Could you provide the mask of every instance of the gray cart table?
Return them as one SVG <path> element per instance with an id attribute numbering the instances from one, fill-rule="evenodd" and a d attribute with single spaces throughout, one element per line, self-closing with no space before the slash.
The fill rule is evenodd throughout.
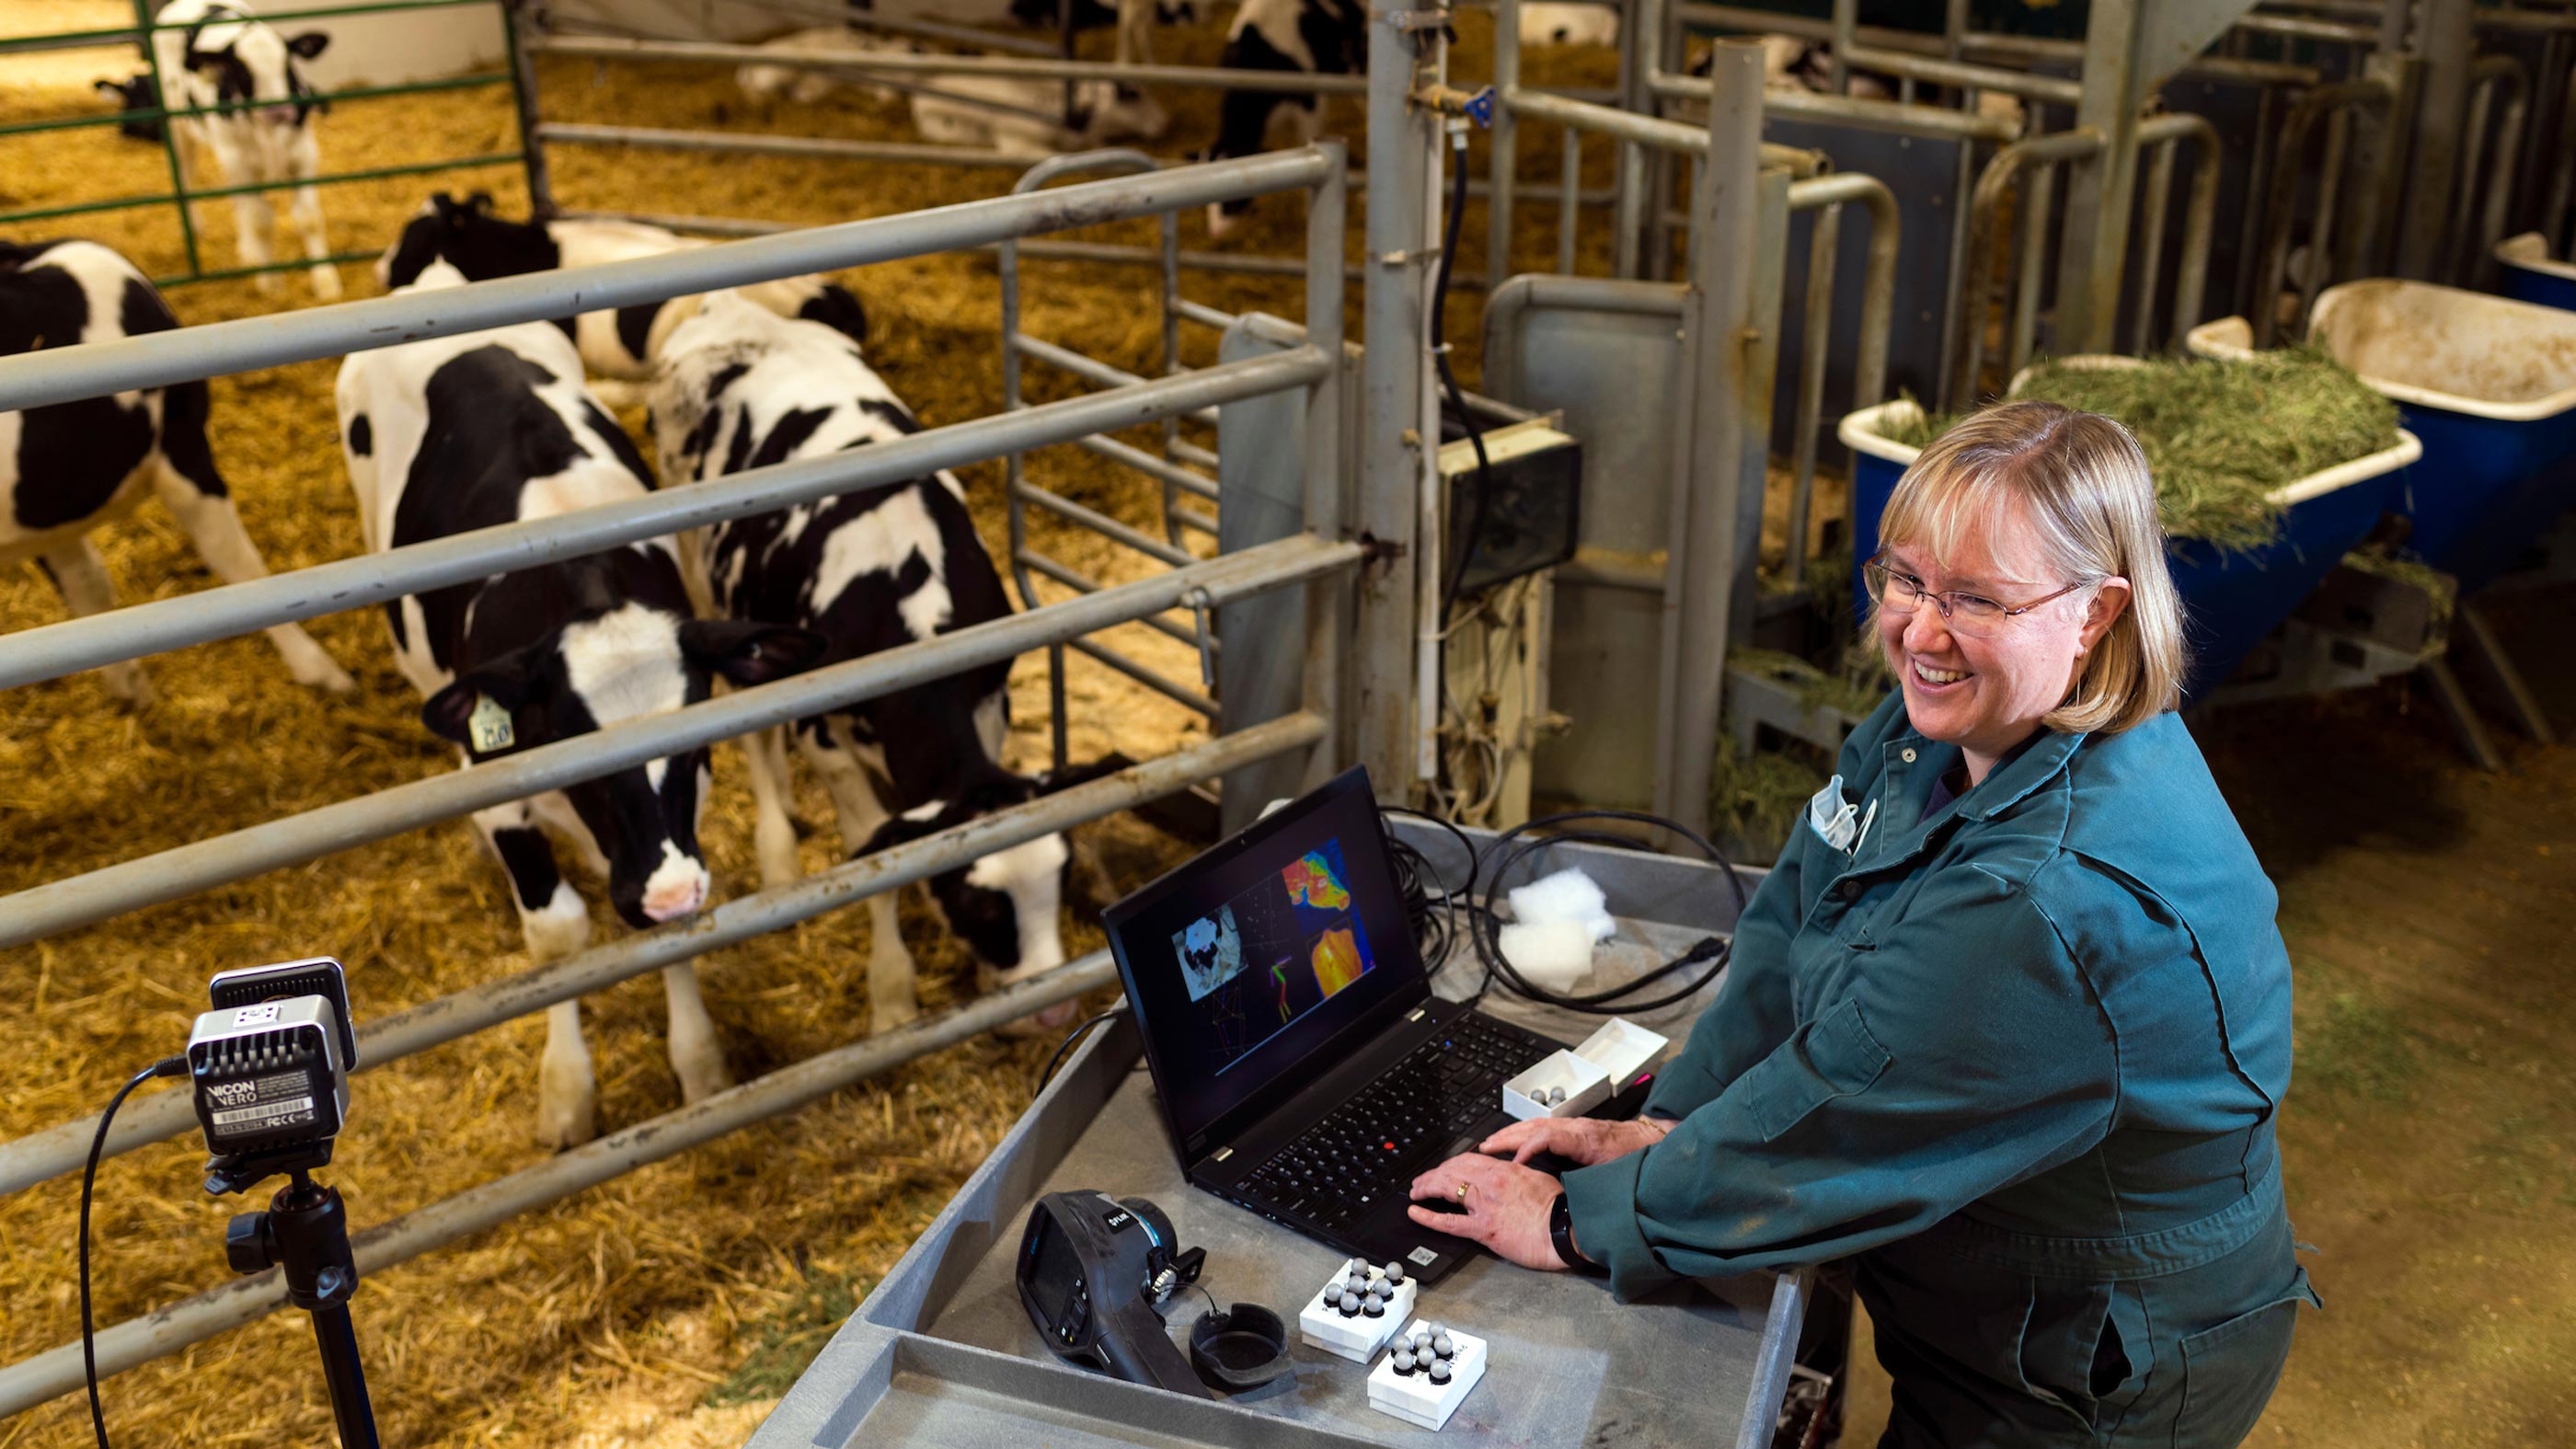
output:
<path id="1" fill-rule="evenodd" d="M 1132 1021 L 1122 1014 L 1093 1035 L 834 1338 L 751 1440 L 752 1449 L 920 1444 L 965 1449 L 1113 1446 L 1529 1445 L 1767 1446 L 1806 1303 L 1804 1275 L 1760 1275 L 1675 1286 L 1639 1304 L 1619 1305 L 1598 1280 L 1525 1271 L 1482 1255 L 1424 1294 L 1414 1311 L 1489 1339 L 1488 1371 L 1441 1432 L 1422 1430 L 1368 1407 L 1363 1366 L 1297 1343 L 1294 1373 L 1252 1394 L 1202 1401 L 1109 1378 L 1053 1359 L 1019 1305 L 1012 1272 L 1028 1208 L 1043 1193 L 1087 1187 L 1152 1200 L 1171 1216 L 1181 1242 L 1208 1250 L 1203 1283 L 1219 1303 L 1261 1302 L 1291 1320 L 1341 1260 L 1332 1250 L 1184 1183 L 1160 1120 Z M 1605 887 L 1625 947 L 1608 952 L 1600 980 L 1617 980 L 1733 926 L 1735 895 L 1714 868 L 1645 852 L 1552 845 L 1511 882 L 1577 863 Z M 1483 1009 L 1573 1043 L 1598 1021 L 1529 1004 L 1496 989 Z M 1443 881 L 1464 878 L 1457 845 L 1435 826 L 1404 820 L 1398 833 L 1429 854 Z M 1688 1001 L 1630 1017 L 1680 1043 L 1715 984 Z M 1442 972 L 1434 988 L 1456 999 L 1477 985 L 1473 962 L 1459 959 Z M 1194 1291 L 1171 1300 L 1167 1319 L 1178 1343 L 1205 1304 Z"/>

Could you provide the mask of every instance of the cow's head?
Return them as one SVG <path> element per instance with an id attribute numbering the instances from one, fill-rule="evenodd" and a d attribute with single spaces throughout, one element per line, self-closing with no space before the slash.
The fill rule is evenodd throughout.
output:
<path id="1" fill-rule="evenodd" d="M 156 110 L 160 108 L 149 71 L 137 73 L 122 82 L 111 79 L 99 79 L 94 82 L 94 89 L 114 100 L 119 110 L 125 112 Z M 156 142 L 164 140 L 164 122 L 154 115 L 122 119 L 119 125 L 120 134 L 133 139 Z"/>
<path id="2" fill-rule="evenodd" d="M 807 630 L 757 624 L 688 619 L 670 610 L 629 602 L 574 620 L 535 642 L 468 669 L 424 704 L 423 720 L 432 731 L 465 747 L 476 762 L 705 701 L 716 676 L 753 686 L 799 671 L 821 656 L 826 641 Z M 708 749 L 701 747 L 563 788 L 609 863 L 610 897 L 621 918 L 636 928 L 688 916 L 706 903 L 710 879 L 696 837 L 708 781 Z"/>
<path id="3" fill-rule="evenodd" d="M 461 201 L 444 192 L 431 195 L 375 264 L 378 281 L 387 290 L 411 284 L 434 260 L 449 260 L 467 280 L 476 281 L 552 269 L 560 264 L 559 248 L 541 224 L 509 221 L 493 215 L 493 199 L 488 192 L 476 192 Z"/>
<path id="4" fill-rule="evenodd" d="M 932 877 L 927 885 L 951 933 L 965 943 L 976 958 L 986 989 L 1010 985 L 1064 963 L 1060 922 L 1075 855 L 1061 831 L 986 855 L 968 865 Z M 855 854 L 865 854 L 942 831 L 1116 771 L 1122 764 L 1113 760 L 1028 776 L 999 772 L 953 799 L 929 802 L 888 820 Z M 1079 1007 L 1070 1001 L 1048 1008 L 1033 1019 L 1040 1030 L 1061 1027 Z"/>
<path id="5" fill-rule="evenodd" d="M 247 107 L 229 112 L 264 128 L 288 131 L 303 127 L 314 112 L 328 108 L 302 74 L 298 62 L 315 60 L 330 46 L 328 34 L 311 30 L 289 38 L 227 6 L 217 5 L 185 33 L 180 64 L 202 84 L 213 87 L 218 104 L 250 102 Z"/>

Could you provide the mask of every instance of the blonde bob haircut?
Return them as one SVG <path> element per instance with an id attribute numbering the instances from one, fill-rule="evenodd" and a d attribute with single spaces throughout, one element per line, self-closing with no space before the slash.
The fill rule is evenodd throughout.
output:
<path id="1" fill-rule="evenodd" d="M 2048 728 L 2064 733 L 2125 731 L 2177 706 L 2186 663 L 2181 604 L 2167 565 L 2166 545 L 2147 459 L 2133 436 L 2115 420 L 2041 400 L 2001 402 L 1968 416 L 1926 447 L 1901 477 L 1879 521 L 1881 544 L 1925 545 L 1937 561 L 1952 558 L 1961 539 L 1991 526 L 2000 509 L 2017 506 L 2029 519 L 2052 570 L 2065 581 L 2089 586 L 2116 576 L 2129 582 L 2129 604 L 2085 657 L 2066 700 L 2043 719 Z"/>

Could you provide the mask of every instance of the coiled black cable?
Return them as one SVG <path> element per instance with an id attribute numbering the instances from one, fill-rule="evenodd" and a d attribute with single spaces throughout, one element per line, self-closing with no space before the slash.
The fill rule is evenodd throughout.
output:
<path id="1" fill-rule="evenodd" d="M 98 1385 L 93 1310 L 90 1239 L 90 1226 L 95 1177 L 115 1114 L 134 1090 L 152 1078 L 183 1076 L 189 1071 L 186 1057 L 176 1056 L 162 1060 L 136 1074 L 115 1093 L 102 1115 L 84 1166 L 78 1228 L 78 1266 L 83 1360 L 90 1411 L 99 1449 L 109 1449 Z"/>

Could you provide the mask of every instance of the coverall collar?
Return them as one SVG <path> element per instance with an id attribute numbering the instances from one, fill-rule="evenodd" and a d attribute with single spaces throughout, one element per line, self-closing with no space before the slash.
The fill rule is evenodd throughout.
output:
<path id="1" fill-rule="evenodd" d="M 2043 726 L 2038 735 L 2004 761 L 1983 781 L 1958 797 L 1960 814 L 1983 822 L 2021 801 L 2062 770 L 2087 735 L 2057 731 Z M 1913 764 L 1918 758 L 1933 768 L 1921 770 L 1914 805 L 1918 811 L 1930 788 L 1928 782 L 1955 764 L 1962 754 L 1957 746 L 1929 740 L 1909 723 L 1883 746 L 1884 766 L 1894 775 L 1900 764 Z"/>

